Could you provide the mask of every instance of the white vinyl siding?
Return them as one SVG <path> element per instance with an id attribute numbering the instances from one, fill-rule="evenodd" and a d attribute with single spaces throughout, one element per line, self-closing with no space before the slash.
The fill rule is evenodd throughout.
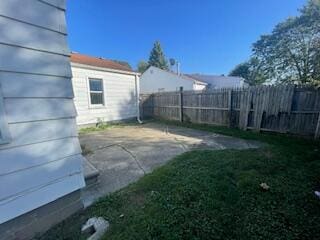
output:
<path id="1" fill-rule="evenodd" d="M 154 67 L 150 67 L 141 75 L 140 82 L 140 89 L 141 93 L 150 93 L 168 91 L 179 91 L 180 87 L 183 87 L 184 90 L 193 90 L 193 83 L 194 81 L 190 79 L 187 79 L 174 73 L 159 69 L 159 68 Z"/>
<path id="2" fill-rule="evenodd" d="M 81 148 L 79 143 L 76 122 L 76 111 L 73 100 L 74 95 L 72 87 L 69 54 L 66 38 L 66 29 L 64 0 L 23 0 L 0 0 L 0 7 L 0 78 L 0 83 L 2 90 L 0 94 L 0 127 L 2 135 L 7 128 L 10 137 L 6 144 L 0 144 L 0 224 L 56 200 L 81 188 L 85 185 L 83 176 Z"/>
<path id="3" fill-rule="evenodd" d="M 0 47 L 0 71 L 8 72 L 12 72 L 43 75 L 47 75 L 65 77 L 71 77 L 71 72 L 69 60 L 69 56 L 62 55 L 39 51 L 2 44 Z"/>
<path id="4" fill-rule="evenodd" d="M 41 121 L 30 121 L 22 123 L 10 123 L 10 131 L 11 141 L 7 144 L 0 145 L 0 150 L 5 149 L 28 145 L 38 144 L 44 142 L 51 141 L 55 139 L 61 139 L 73 137 L 78 137 L 76 122 L 74 118 L 67 118 L 65 119 L 61 119 Z M 29 130 L 32 129 L 32 131 Z"/>
<path id="5" fill-rule="evenodd" d="M 50 98 L 48 97 L 57 98 L 66 98 L 71 99 L 74 97 L 72 88 L 72 84 L 69 77 L 60 77 L 44 75 L 23 74 L 6 72 L 1 72 L 0 74 L 3 94 L 3 98 L 14 98 L 18 97 L 22 98 Z M 15 82 L 15 84 L 11 83 Z"/>
<path id="6" fill-rule="evenodd" d="M 97 123 L 98 119 L 105 121 L 111 121 L 122 120 L 136 117 L 137 113 L 135 75 L 117 73 L 105 71 L 94 70 L 76 66 L 72 64 L 72 76 L 73 90 L 75 97 L 74 99 L 77 112 L 77 124 L 80 125 Z M 88 79 L 101 79 L 103 87 L 103 99 L 104 105 L 98 107 L 94 107 L 90 103 L 90 91 L 88 81 Z"/>
<path id="7" fill-rule="evenodd" d="M 196 82 L 196 80 L 193 84 L 193 90 L 198 91 L 200 91 L 205 90 L 206 86 L 207 85 L 200 82 Z"/>
<path id="8" fill-rule="evenodd" d="M 23 4 L 21 4 L 21 0 L 0 0 L 0 13 L 1 17 L 8 18 L 22 22 L 27 25 L 32 25 L 36 26 L 40 28 L 51 30 L 56 32 L 66 34 L 66 27 L 65 12 L 60 9 L 53 7 L 48 4 L 44 4 L 44 1 L 34 0 L 23 0 Z M 28 26 L 24 28 L 28 29 Z M 60 46 L 63 48 L 66 46 Z M 27 42 L 23 45 L 28 44 Z M 54 42 L 51 44 L 55 44 Z"/>
<path id="9" fill-rule="evenodd" d="M 5 101 L 5 107 L 7 114 L 8 123 L 14 123 L 35 121 L 39 121 L 57 119 L 72 118 L 76 117 L 76 112 L 74 107 L 74 103 L 72 99 L 60 98 L 27 98 L 23 99 L 17 98 L 7 98 Z"/>
<path id="10" fill-rule="evenodd" d="M 63 34 L 58 34 L 55 32 L 50 30 L 44 29 L 40 31 L 38 27 L 33 25 L 27 25 L 24 23 L 13 20 L 8 18 L 0 17 L 0 33 L 2 42 L 10 43 L 11 45 L 22 46 L 26 48 L 36 49 L 38 50 L 67 55 L 69 52 L 66 42 L 66 36 Z M 30 34 L 26 34 L 24 38 L 17 38 L 16 35 L 17 32 L 27 32 Z"/>
<path id="11" fill-rule="evenodd" d="M 45 2 L 54 6 L 63 10 L 65 10 L 66 0 L 41 0 L 39 1 Z"/>
<path id="12" fill-rule="evenodd" d="M 10 137 L 10 135 L 6 118 L 5 110 L 4 109 L 3 98 L 1 84 L 0 85 L 0 145 L 9 143 Z"/>

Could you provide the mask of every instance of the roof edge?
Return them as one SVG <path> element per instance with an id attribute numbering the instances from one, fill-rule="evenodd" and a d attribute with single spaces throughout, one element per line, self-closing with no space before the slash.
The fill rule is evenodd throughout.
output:
<path id="1" fill-rule="evenodd" d="M 163 72 L 171 74 L 179 77 L 185 80 L 191 81 L 195 81 L 205 85 L 209 84 L 204 81 L 190 77 L 184 74 L 179 75 L 176 73 L 165 70 L 162 69 L 154 66 L 149 66 L 145 72 L 144 73 L 148 71 L 150 68 L 154 68 Z"/>
<path id="2" fill-rule="evenodd" d="M 141 73 L 133 71 L 129 71 L 119 70 L 111 68 L 99 67 L 91 65 L 86 64 L 82 64 L 70 61 L 71 67 L 75 67 L 87 69 L 101 71 L 107 72 L 120 73 L 118 74 L 134 75 L 141 76 Z"/>

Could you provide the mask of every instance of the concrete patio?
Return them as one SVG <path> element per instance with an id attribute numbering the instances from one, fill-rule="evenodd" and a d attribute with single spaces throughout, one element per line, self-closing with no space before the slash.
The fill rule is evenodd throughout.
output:
<path id="1" fill-rule="evenodd" d="M 140 125 L 132 125 L 115 127 L 104 131 L 94 132 L 86 134 L 80 136 L 81 145 L 89 152 L 86 156 L 87 162 L 85 165 L 85 171 L 89 174 L 95 175 L 97 170 L 99 173 L 99 181 L 83 190 L 82 195 L 85 207 L 89 206 L 100 197 L 120 189 L 137 180 L 144 175 L 151 172 L 156 168 L 164 164 L 175 156 L 190 150 L 199 148 L 212 150 L 233 149 L 244 149 L 261 147 L 261 143 L 254 141 L 250 141 L 192 129 L 167 125 L 156 123 L 148 123 Z"/>

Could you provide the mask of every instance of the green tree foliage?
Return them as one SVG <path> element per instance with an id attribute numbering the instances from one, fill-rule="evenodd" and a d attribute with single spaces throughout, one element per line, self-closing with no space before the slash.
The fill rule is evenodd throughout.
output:
<path id="1" fill-rule="evenodd" d="M 161 69 L 168 70 L 168 64 L 162 49 L 159 41 L 156 41 L 154 44 L 153 49 L 151 50 L 149 59 L 148 64 L 151 66 L 153 66 L 157 67 Z"/>
<path id="2" fill-rule="evenodd" d="M 146 71 L 149 66 L 149 64 L 143 60 L 141 60 L 138 64 L 138 72 L 142 73 Z"/>
<path id="3" fill-rule="evenodd" d="M 245 62 L 238 65 L 230 72 L 229 76 L 235 76 L 244 78 L 246 82 L 250 85 L 255 85 L 260 84 L 266 81 L 267 78 L 262 70 L 262 67 L 258 59 L 254 57 L 253 56 L 250 60 Z"/>
<path id="4" fill-rule="evenodd" d="M 319 0 L 310 0 L 306 6 L 300 10 L 300 16 L 289 18 L 283 22 L 279 23 L 274 29 L 271 34 L 261 36 L 259 40 L 253 44 L 253 51 L 254 55 L 258 60 L 262 66 L 261 70 L 271 82 L 304 84 L 309 83 L 318 85 L 320 78 L 320 65 L 319 61 L 320 57 L 320 9 Z"/>
<path id="5" fill-rule="evenodd" d="M 132 70 L 132 68 L 130 64 L 128 62 L 119 60 L 111 60 L 122 65 L 126 67 L 127 67 Z"/>
<path id="6" fill-rule="evenodd" d="M 244 62 L 244 63 L 239 64 L 232 70 L 231 71 L 229 74 L 229 76 L 234 76 L 241 77 L 247 80 L 249 79 L 250 70 L 250 66 L 248 62 Z"/>
<path id="7" fill-rule="evenodd" d="M 242 63 L 235 67 L 230 73 L 231 76 L 240 76 L 246 79 L 248 83 L 252 85 L 262 83 L 266 81 L 276 83 L 314 84 L 320 87 L 320 0 L 309 0 L 307 4 L 300 11 L 300 15 L 296 17 L 291 17 L 275 26 L 273 30 L 270 34 L 261 36 L 260 39 L 253 44 L 253 56 L 249 61 Z"/>

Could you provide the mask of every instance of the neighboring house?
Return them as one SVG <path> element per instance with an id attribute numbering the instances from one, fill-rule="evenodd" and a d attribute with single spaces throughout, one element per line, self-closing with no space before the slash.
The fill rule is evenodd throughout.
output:
<path id="1" fill-rule="evenodd" d="M 151 66 L 141 75 L 140 84 L 140 89 L 141 93 L 148 93 L 164 91 L 178 91 L 181 86 L 185 90 L 204 90 L 208 89 L 231 88 L 244 87 L 248 86 L 243 78 L 239 77 L 219 76 L 212 75 L 194 74 L 177 74 L 177 73 L 164 70 Z"/>
<path id="2" fill-rule="evenodd" d="M 248 85 L 249 84 L 245 83 L 245 79 L 241 78 L 242 77 L 224 76 L 207 75 L 201 74 L 187 74 L 187 76 L 202 82 L 207 83 L 207 89 L 211 89 L 230 88 L 234 88 L 247 87 Z"/>
<path id="3" fill-rule="evenodd" d="M 42 232 L 82 207 L 79 190 L 85 185 L 82 168 L 82 160 L 81 149 L 78 139 L 76 123 L 76 111 L 74 106 L 71 79 L 71 69 L 69 59 L 69 51 L 66 39 L 65 0 L 0 0 L 0 34 L 1 38 L 0 49 L 0 175 L 0 239 L 30 239 L 37 232 Z"/>
<path id="4" fill-rule="evenodd" d="M 185 90 L 204 90 L 207 84 L 204 82 L 194 79 L 182 74 L 176 74 L 176 73 L 160 69 L 156 67 L 151 66 L 141 75 L 140 82 L 140 89 L 141 93 L 149 93 L 163 91 L 178 91 L 181 86 Z"/>
<path id="5" fill-rule="evenodd" d="M 77 120 L 78 125 L 94 124 L 100 121 L 112 121 L 123 120 L 137 117 L 137 94 L 139 77 L 139 73 L 134 72 L 128 67 L 107 59 L 93 57 L 77 53 L 71 53 L 71 63 L 73 78 L 72 77 L 73 88 L 75 96 L 74 100 L 78 115 Z"/>

